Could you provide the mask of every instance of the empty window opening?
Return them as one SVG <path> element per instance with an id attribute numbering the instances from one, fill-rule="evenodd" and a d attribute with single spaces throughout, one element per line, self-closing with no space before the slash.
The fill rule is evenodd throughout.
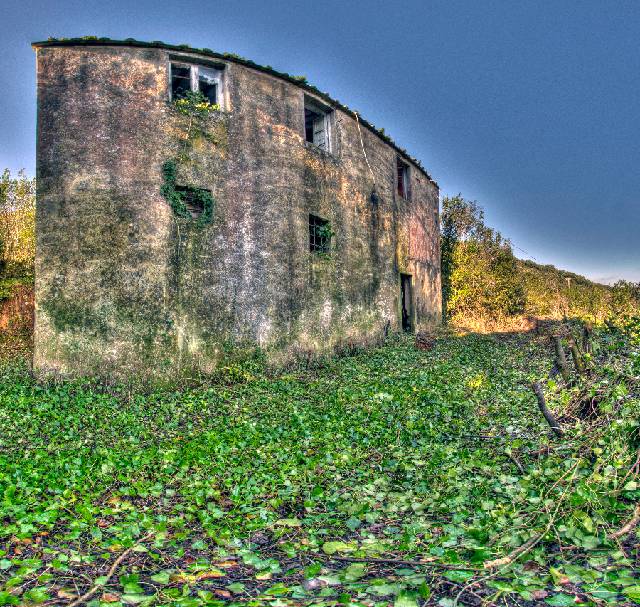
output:
<path id="1" fill-rule="evenodd" d="M 185 206 L 192 218 L 196 219 L 200 217 L 204 211 L 204 205 L 202 193 L 206 193 L 211 195 L 211 191 L 209 190 L 188 186 L 180 186 L 176 185 L 175 190 L 181 194 Z"/>
<path id="2" fill-rule="evenodd" d="M 331 238 L 332 234 L 329 221 L 323 219 L 317 216 L 309 214 L 309 239 L 310 251 L 314 253 L 330 253 Z"/>
<path id="3" fill-rule="evenodd" d="M 398 195 L 405 199 L 409 200 L 410 198 L 409 165 L 402 160 L 399 156 L 397 159 L 397 189 Z"/>
<path id="4" fill-rule="evenodd" d="M 329 130 L 329 116 L 330 110 L 315 103 L 309 98 L 305 97 L 304 113 L 305 121 L 305 140 L 326 151 L 330 151 Z"/>
<path id="5" fill-rule="evenodd" d="M 218 102 L 218 94 L 219 72 L 210 68 L 198 67 L 198 90 L 208 99 L 211 104 L 216 105 Z"/>
<path id="6" fill-rule="evenodd" d="M 183 66 L 175 64 L 171 64 L 171 87 L 172 99 L 177 99 L 185 96 L 186 93 L 191 90 L 191 71 L 189 66 Z"/>
<path id="7" fill-rule="evenodd" d="M 220 103 L 220 88 L 222 71 L 217 69 L 196 65 L 191 65 L 172 62 L 170 65 L 171 69 L 171 96 L 173 101 L 185 96 L 189 91 L 200 92 L 211 104 L 215 105 Z"/>
<path id="8" fill-rule="evenodd" d="M 408 274 L 401 274 L 401 304 L 402 326 L 402 330 L 409 332 L 413 331 L 413 299 L 412 276 Z"/>

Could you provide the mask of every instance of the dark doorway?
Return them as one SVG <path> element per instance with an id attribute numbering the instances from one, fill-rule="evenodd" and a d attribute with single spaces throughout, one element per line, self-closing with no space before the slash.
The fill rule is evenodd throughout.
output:
<path id="1" fill-rule="evenodd" d="M 412 285 L 412 276 L 407 274 L 401 274 L 401 295 L 402 317 L 402 329 L 410 333 L 413 329 L 413 308 Z"/>

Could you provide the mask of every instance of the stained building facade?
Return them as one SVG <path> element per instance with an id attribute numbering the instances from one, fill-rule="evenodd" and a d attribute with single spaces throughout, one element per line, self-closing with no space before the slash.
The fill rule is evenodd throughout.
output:
<path id="1" fill-rule="evenodd" d="M 438 187 L 421 165 L 356 113 L 302 80 L 235 56 L 165 44 L 91 39 L 35 42 L 38 80 L 35 369 L 41 375 L 167 378 L 212 372 L 219 365 L 259 350 L 276 362 L 334 352 L 348 346 L 371 344 L 393 331 L 421 331 L 439 322 L 441 306 L 438 203 Z"/>

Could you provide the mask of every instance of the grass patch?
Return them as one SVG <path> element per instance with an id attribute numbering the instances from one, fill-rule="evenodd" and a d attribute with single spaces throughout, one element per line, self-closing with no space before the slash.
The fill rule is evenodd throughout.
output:
<path id="1" fill-rule="evenodd" d="M 470 335 L 439 339 L 432 351 L 418 351 L 408 337 L 316 369 L 268 376 L 255 367 L 241 370 L 242 382 L 141 395 L 82 381 L 39 385 L 30 378 L 25 362 L 6 362 L 0 370 L 0 547 L 0 604 L 67 604 L 94 588 L 85 605 L 388 605 L 495 603 L 569 605 L 640 601 L 640 582 L 634 573 L 639 547 L 606 537 L 627 520 L 640 493 L 632 468 L 638 449 L 638 324 L 597 333 L 590 377 L 569 388 L 554 380 L 545 383 L 549 401 L 567 429 L 564 440 L 551 436 L 528 384 L 547 376 L 553 356 L 547 340 L 528 335 L 502 337 Z M 578 419 L 574 408 L 586 389 L 598 395 L 598 419 Z M 540 537 L 520 559 L 494 571 L 482 569 L 487 564 Z M 110 567 L 122 557 L 110 578 Z"/>

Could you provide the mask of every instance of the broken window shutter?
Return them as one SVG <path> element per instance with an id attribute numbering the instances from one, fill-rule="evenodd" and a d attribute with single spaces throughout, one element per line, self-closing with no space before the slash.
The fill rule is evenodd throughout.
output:
<path id="1" fill-rule="evenodd" d="M 322 149 L 326 149 L 326 135 L 325 120 L 325 116 L 322 115 L 317 117 L 314 121 L 313 128 L 314 129 L 313 136 L 313 143 Z"/>

